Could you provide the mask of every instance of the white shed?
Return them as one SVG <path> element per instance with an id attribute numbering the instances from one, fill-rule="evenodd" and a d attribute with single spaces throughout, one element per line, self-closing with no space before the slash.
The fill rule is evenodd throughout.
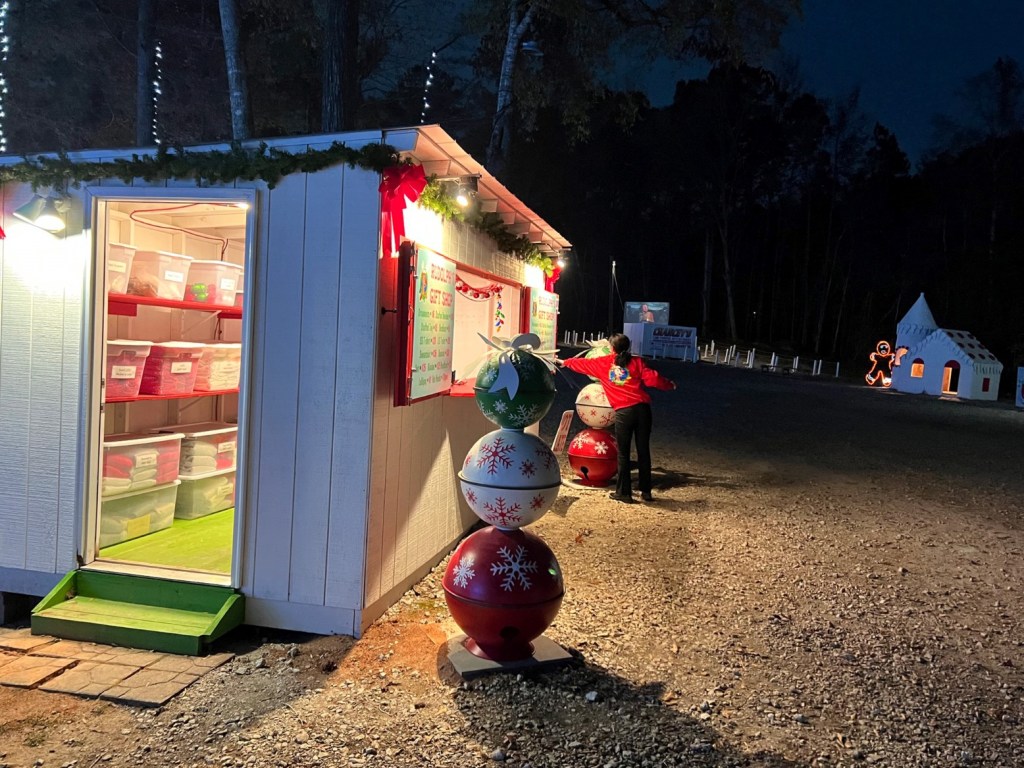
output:
<path id="1" fill-rule="evenodd" d="M 530 308 L 544 287 L 543 271 L 504 251 L 484 232 L 412 204 L 405 210 L 403 255 L 382 247 L 381 173 L 340 163 L 316 171 L 292 171 L 272 187 L 260 180 L 198 185 L 193 178 L 126 182 L 105 178 L 67 190 L 64 231 L 53 234 L 25 222 L 34 194 L 28 183 L 7 182 L 0 194 L 0 437 L 0 594 L 48 595 L 33 613 L 33 630 L 192 653 L 237 623 L 356 636 L 445 554 L 475 519 L 458 492 L 456 472 L 473 441 L 491 429 L 470 397 L 453 396 L 451 370 L 484 352 L 461 334 L 475 321 L 491 336 L 493 317 L 504 318 L 498 334 L 509 337 L 532 327 Z M 431 176 L 476 178 L 479 206 L 496 214 L 507 230 L 554 254 L 570 243 L 498 182 L 436 125 L 267 141 L 274 152 L 300 154 L 342 143 L 351 149 L 384 143 Z M 488 289 L 452 294 L 446 324 L 439 320 L 430 339 L 415 339 L 416 292 L 416 264 L 438 264 L 442 280 Z M 429 394 L 415 380 L 417 354 L 441 356 Z M 136 150 L 73 153 L 70 163 L 129 161 Z M 195 154 L 227 152 L 225 145 L 190 148 Z M 183 383 L 196 367 L 204 389 Z"/>
<path id="2" fill-rule="evenodd" d="M 897 326 L 896 352 L 898 363 L 893 369 L 891 388 L 910 393 L 954 396 L 965 399 L 996 400 L 998 395 L 999 380 L 1003 367 L 996 357 L 970 332 L 938 328 L 923 293 Z"/>

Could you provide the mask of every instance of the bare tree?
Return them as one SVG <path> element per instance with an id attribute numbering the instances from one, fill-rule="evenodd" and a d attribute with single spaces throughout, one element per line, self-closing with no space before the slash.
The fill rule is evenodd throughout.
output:
<path id="1" fill-rule="evenodd" d="M 137 57 L 136 108 L 136 147 L 148 146 L 154 143 L 155 138 L 153 128 L 154 108 L 152 83 L 154 78 L 154 27 L 153 0 L 139 0 L 137 20 L 137 44 L 136 53 Z"/>
<path id="2" fill-rule="evenodd" d="M 233 140 L 239 141 L 249 138 L 251 121 L 245 69 L 241 45 L 236 0 L 219 0 L 219 7 L 226 62 Z"/>
<path id="3" fill-rule="evenodd" d="M 513 75 L 518 52 L 523 38 L 532 20 L 535 6 L 530 5 L 519 19 L 515 2 L 510 4 L 508 32 L 501 66 L 495 114 L 492 123 L 492 130 L 485 157 L 485 164 L 490 172 L 497 175 L 503 168 L 511 142 L 512 119 Z"/>
<path id="4" fill-rule="evenodd" d="M 315 0 L 313 6 L 321 32 L 321 59 L 322 109 L 321 130 L 325 132 L 339 131 L 351 126 L 358 105 L 359 91 L 358 64 L 359 18 L 359 0 Z"/>

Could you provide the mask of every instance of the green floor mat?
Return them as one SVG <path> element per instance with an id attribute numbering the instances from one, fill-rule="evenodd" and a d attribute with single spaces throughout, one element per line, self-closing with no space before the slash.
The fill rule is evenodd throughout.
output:
<path id="1" fill-rule="evenodd" d="M 104 548 L 99 551 L 99 558 L 223 574 L 230 574 L 234 523 L 234 510 L 230 509 L 192 520 L 176 519 L 170 528 Z"/>

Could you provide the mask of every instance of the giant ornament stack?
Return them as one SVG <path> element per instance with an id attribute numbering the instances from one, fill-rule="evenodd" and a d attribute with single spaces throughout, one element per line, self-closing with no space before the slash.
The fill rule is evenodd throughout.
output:
<path id="1" fill-rule="evenodd" d="M 522 430 L 543 417 L 554 399 L 553 370 L 539 349 L 540 341 L 535 334 L 523 334 L 509 342 L 487 343 L 494 347 L 477 376 L 476 399 L 482 413 L 501 427 L 481 437 L 468 452 L 459 476 L 462 492 L 473 512 L 491 526 L 475 532 L 460 543 L 449 562 L 442 583 L 451 616 L 468 637 L 464 647 L 479 657 L 500 662 L 528 658 L 533 652 L 532 641 L 543 633 L 557 614 L 564 594 L 562 574 L 554 554 L 538 536 L 521 528 L 539 519 L 555 501 L 561 480 L 557 457 L 542 440 Z"/>

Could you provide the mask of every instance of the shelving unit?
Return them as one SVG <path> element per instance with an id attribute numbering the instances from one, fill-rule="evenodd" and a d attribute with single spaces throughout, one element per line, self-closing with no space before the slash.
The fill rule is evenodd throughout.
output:
<path id="1" fill-rule="evenodd" d="M 222 321 L 242 321 L 243 307 L 115 292 L 105 294 L 106 338 L 151 339 L 154 343 L 183 341 L 230 343 L 240 342 L 240 324 L 223 325 Z M 233 537 L 233 510 L 188 519 L 183 526 L 176 516 L 171 528 L 156 530 L 105 547 L 95 555 L 109 566 L 142 564 L 161 569 L 195 570 L 198 576 L 209 571 L 229 577 Z M 123 208 L 109 210 L 107 241 L 139 244 L 127 247 L 193 255 L 199 261 L 221 260 L 238 265 L 245 246 L 238 248 L 245 231 L 235 218 L 209 231 L 210 238 L 196 232 L 197 216 L 176 218 L 180 213 L 168 213 L 167 220 L 154 219 L 157 209 L 145 209 L 149 216 L 139 216 L 134 204 L 123 204 Z M 238 386 L 227 389 L 198 390 L 172 394 L 143 394 L 105 397 L 101 417 L 103 438 L 112 433 L 143 433 L 190 422 L 203 421 L 229 422 L 236 419 Z M 104 526 L 103 510 L 111 496 L 100 498 L 97 526 Z M 214 212 L 221 223 L 226 220 L 221 207 Z M 197 541 L 202 541 L 201 556 L 197 556 Z M 183 280 L 180 269 L 174 267 L 179 277 L 166 279 Z M 221 246 L 209 241 L 220 239 Z M 190 228 L 177 228 L 178 222 Z M 173 212 L 178 206 L 167 206 Z"/>

